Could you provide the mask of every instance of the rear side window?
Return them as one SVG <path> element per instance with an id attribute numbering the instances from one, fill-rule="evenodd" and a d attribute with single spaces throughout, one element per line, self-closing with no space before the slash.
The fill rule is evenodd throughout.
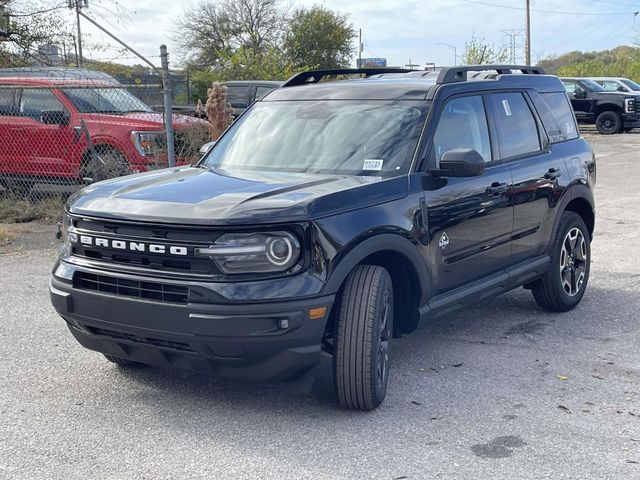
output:
<path id="1" fill-rule="evenodd" d="M 491 95 L 487 97 L 492 110 L 496 125 L 500 157 L 504 159 L 528 154 L 540 151 L 541 147 L 539 134 L 536 122 L 532 112 L 524 97 L 521 93 L 500 93 Z"/>
<path id="2" fill-rule="evenodd" d="M 242 108 L 247 106 L 248 102 L 249 86 L 247 85 L 228 85 L 227 88 L 227 102 L 231 104 L 235 108 Z"/>
<path id="3" fill-rule="evenodd" d="M 434 150 L 436 162 L 439 164 L 441 157 L 449 150 L 463 148 L 477 150 L 487 163 L 492 160 L 487 120 L 482 98 L 479 96 L 457 97 L 446 104 L 441 115 L 434 137 Z"/>
<path id="4" fill-rule="evenodd" d="M 260 100 L 274 89 L 276 87 L 266 86 L 258 86 L 256 89 L 256 100 Z"/>
<path id="5" fill-rule="evenodd" d="M 574 114 L 570 102 L 565 93 L 559 92 L 553 93 L 544 93 L 537 95 L 532 95 L 532 99 L 537 110 L 541 118 L 552 143 L 556 143 L 564 141 L 578 138 L 579 135 Z"/>

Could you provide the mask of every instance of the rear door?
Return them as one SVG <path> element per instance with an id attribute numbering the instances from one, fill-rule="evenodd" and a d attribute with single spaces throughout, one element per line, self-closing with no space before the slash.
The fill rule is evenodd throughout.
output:
<path id="1" fill-rule="evenodd" d="M 500 160 L 511 164 L 513 179 L 512 199 L 514 206 L 514 224 L 512 248 L 512 261 L 516 263 L 531 259 L 544 253 L 548 244 L 556 213 L 556 207 L 569 179 L 568 171 L 565 165 L 564 156 L 560 148 L 554 148 L 549 139 L 550 134 L 556 139 L 563 135 L 557 122 L 546 132 L 532 100 L 527 92 L 508 92 L 489 95 L 488 100 L 494 120 L 500 147 Z M 576 133 L 575 121 L 569 109 L 566 95 L 558 91 L 556 99 L 564 102 L 565 112 L 565 122 L 570 124 L 569 130 Z"/>
<path id="2" fill-rule="evenodd" d="M 474 177 L 435 177 L 426 188 L 425 195 L 430 236 L 430 255 L 432 260 L 435 296 L 505 269 L 511 263 L 511 238 L 513 226 L 513 207 L 509 197 L 512 180 L 509 164 L 494 162 L 496 152 L 492 145 L 485 103 L 481 95 L 453 97 L 445 103 L 439 118 L 428 163 L 437 168 L 444 153 L 452 149 L 463 148 L 474 149 L 484 157 L 486 168 L 484 174 Z"/>

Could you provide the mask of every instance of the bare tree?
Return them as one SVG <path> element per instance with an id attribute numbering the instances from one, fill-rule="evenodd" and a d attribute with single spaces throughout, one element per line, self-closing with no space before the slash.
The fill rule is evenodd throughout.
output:
<path id="1" fill-rule="evenodd" d="M 183 51 L 189 54 L 189 62 L 205 66 L 214 66 L 222 56 L 231 56 L 239 49 L 246 48 L 256 52 L 264 52 L 276 44 L 283 34 L 286 12 L 278 6 L 278 0 L 224 0 L 217 2 L 208 0 L 189 9 L 177 20 L 175 37 Z"/>

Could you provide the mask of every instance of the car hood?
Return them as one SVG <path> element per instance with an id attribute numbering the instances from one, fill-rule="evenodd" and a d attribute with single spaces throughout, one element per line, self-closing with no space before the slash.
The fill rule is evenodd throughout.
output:
<path id="1" fill-rule="evenodd" d="M 76 215 L 158 223 L 216 225 L 267 224 L 309 220 L 400 198 L 408 194 L 407 176 L 385 179 L 379 177 L 217 170 L 198 167 L 183 167 L 138 174 L 97 183 L 85 188 L 70 198 L 68 206 L 69 212 Z"/>
<path id="2" fill-rule="evenodd" d="M 101 126 L 117 124 L 120 127 L 127 127 L 132 129 L 149 130 L 164 130 L 164 119 L 163 114 L 154 112 L 144 113 L 139 113 L 135 112 L 122 115 L 114 114 L 84 113 L 79 115 L 89 124 L 95 124 Z M 174 129 L 178 130 L 184 128 L 194 125 L 207 125 L 209 123 L 199 118 L 176 114 L 173 114 L 173 121 Z"/>

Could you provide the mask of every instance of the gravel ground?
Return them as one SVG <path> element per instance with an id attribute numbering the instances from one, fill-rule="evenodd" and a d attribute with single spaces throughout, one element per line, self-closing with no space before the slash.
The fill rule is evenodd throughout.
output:
<path id="1" fill-rule="evenodd" d="M 5 479 L 312 479 L 608 479 L 640 479 L 640 225 L 640 135 L 588 136 L 599 156 L 597 196 L 598 212 L 590 287 L 580 307 L 562 316 L 541 311 L 527 291 L 516 290 L 485 305 L 454 314 L 394 343 L 389 393 L 383 406 L 373 413 L 347 412 L 336 407 L 328 359 L 311 396 L 294 396 L 278 386 L 256 386 L 160 369 L 119 369 L 96 354 L 79 347 L 49 304 L 47 282 L 55 254 L 52 228 L 34 227 L 31 240 L 0 252 L 0 478 Z"/>

